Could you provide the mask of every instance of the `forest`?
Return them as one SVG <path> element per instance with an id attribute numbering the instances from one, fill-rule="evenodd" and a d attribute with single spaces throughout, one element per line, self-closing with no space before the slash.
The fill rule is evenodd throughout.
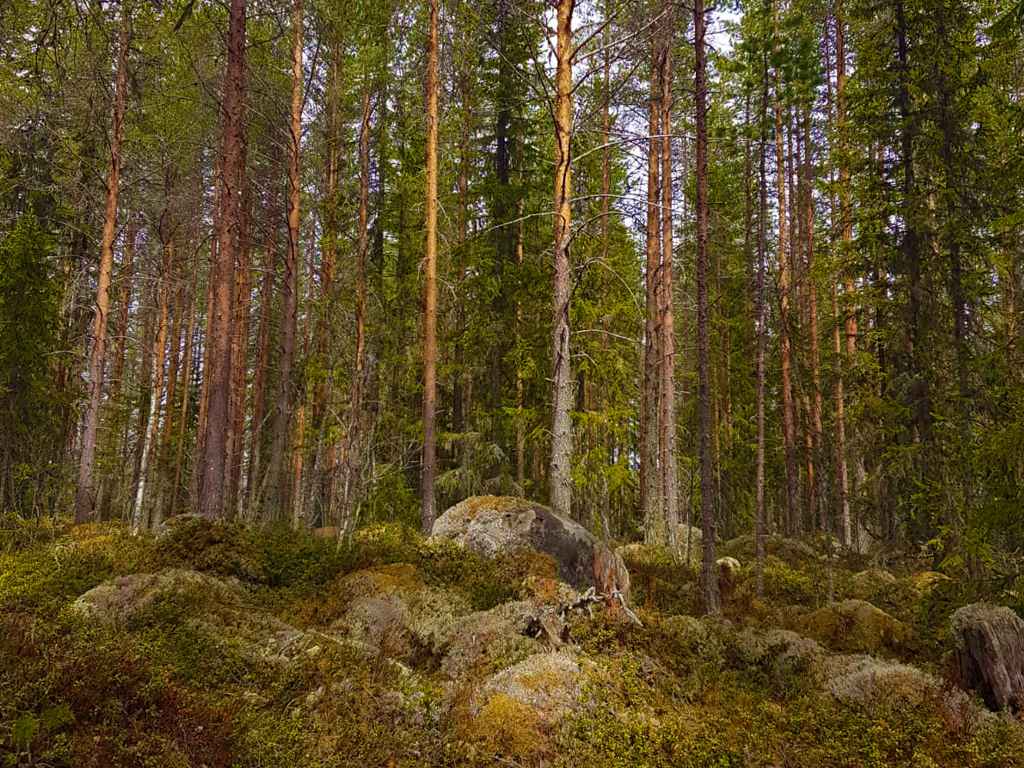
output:
<path id="1" fill-rule="evenodd" d="M 993 0 L 5 0 L 0 7 L 0 755 L 4 765 L 87 766 L 1024 766 L 1024 2 Z"/>

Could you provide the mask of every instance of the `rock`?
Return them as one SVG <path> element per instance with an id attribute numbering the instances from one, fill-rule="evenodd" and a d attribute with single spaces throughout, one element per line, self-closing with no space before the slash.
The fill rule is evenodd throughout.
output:
<path id="1" fill-rule="evenodd" d="M 168 568 L 155 573 L 145 573 L 122 576 L 103 583 L 81 595 L 71 606 L 74 610 L 108 624 L 120 624 L 138 617 L 161 600 L 178 599 L 192 611 L 215 602 L 236 607 L 240 602 L 241 589 L 236 585 L 204 573 L 186 569 Z"/>
<path id="2" fill-rule="evenodd" d="M 557 514 L 545 506 L 515 497 L 479 496 L 469 498 L 450 508 L 434 522 L 431 534 L 433 538 L 452 540 L 488 557 L 527 547 L 550 555 L 556 562 L 559 578 L 577 588 L 592 586 L 603 591 L 613 587 L 628 593 L 628 575 L 621 557 L 609 550 L 581 525 Z"/>
<path id="3" fill-rule="evenodd" d="M 870 711 L 882 704 L 903 707 L 939 707 L 945 721 L 953 731 L 972 727 L 985 718 L 985 713 L 963 692 L 948 689 L 939 678 L 913 666 L 881 660 L 868 656 L 839 656 L 828 661 L 824 689 L 842 703 L 866 708 Z"/>
<path id="4" fill-rule="evenodd" d="M 790 564 L 819 560 L 821 554 L 806 542 L 777 535 L 766 536 L 765 545 L 766 555 L 773 555 Z M 748 534 L 727 541 L 721 545 L 721 554 L 727 555 L 752 561 L 755 556 L 755 541 L 753 535 Z"/>
<path id="5" fill-rule="evenodd" d="M 550 726 L 555 724 L 578 705 L 582 699 L 581 668 L 579 661 L 573 654 L 563 651 L 547 653 L 536 653 L 511 667 L 495 674 L 483 684 L 471 699 L 470 712 L 476 718 L 497 697 L 509 699 L 530 709 L 542 724 Z"/>
<path id="6" fill-rule="evenodd" d="M 884 650 L 895 651 L 903 647 L 910 640 L 910 630 L 906 625 L 866 601 L 853 599 L 830 604 L 796 619 L 798 630 L 834 649 L 872 653 Z"/>
<path id="7" fill-rule="evenodd" d="M 736 647 L 745 663 L 766 666 L 776 673 L 791 671 L 798 667 L 802 667 L 808 671 L 816 671 L 826 656 L 826 650 L 816 641 L 790 630 L 774 629 L 762 633 L 751 629 L 746 629 L 737 634 L 735 641 Z"/>
<path id="8" fill-rule="evenodd" d="M 895 586 L 897 581 L 894 575 L 884 569 L 868 569 L 854 574 L 851 578 L 851 594 L 854 598 L 866 600 L 873 599 Z"/>
<path id="9" fill-rule="evenodd" d="M 991 710 L 1024 711 L 1024 622 L 1011 608 L 978 603 L 959 608 L 951 617 L 951 633 L 954 643 L 952 658 L 953 675 L 960 687 L 978 692 Z"/>
<path id="10" fill-rule="evenodd" d="M 445 647 L 458 618 L 469 613 L 471 609 L 465 599 L 456 593 L 432 588 L 425 584 L 414 566 L 407 564 L 392 564 L 357 571 L 343 577 L 336 587 L 348 607 L 342 617 L 333 623 L 331 629 L 390 658 L 414 661 L 424 656 L 439 656 Z"/>
<path id="11" fill-rule="evenodd" d="M 510 666 L 533 654 L 543 651 L 542 643 L 526 635 L 535 616 L 536 605 L 529 601 L 512 601 L 487 611 L 475 612 L 463 618 L 452 628 L 446 653 L 441 662 L 441 670 L 449 679 L 456 680 L 483 675 L 493 674 L 498 669 Z"/>

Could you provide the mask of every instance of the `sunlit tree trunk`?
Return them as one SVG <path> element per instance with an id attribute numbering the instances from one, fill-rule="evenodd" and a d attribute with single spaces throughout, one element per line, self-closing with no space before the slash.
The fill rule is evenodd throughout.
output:
<path id="1" fill-rule="evenodd" d="M 427 49 L 426 98 L 426 151 L 425 236 L 423 323 L 423 420 L 424 436 L 421 484 L 421 525 L 424 532 L 429 533 L 433 525 L 435 514 L 436 437 L 435 432 L 436 406 L 437 322 L 437 194 L 438 159 L 437 154 L 438 130 L 438 0 L 429 0 L 429 24 Z"/>
<path id="2" fill-rule="evenodd" d="M 781 86 L 781 75 L 777 66 L 774 73 L 775 87 L 774 103 L 777 193 L 778 207 L 778 245 L 780 312 L 780 332 L 783 436 L 786 480 L 786 530 L 791 534 L 799 531 L 801 514 L 799 500 L 796 446 L 795 408 L 792 379 L 791 344 L 789 323 L 792 280 L 787 230 L 786 159 Z M 775 55 L 779 56 L 780 46 L 779 15 L 778 0 L 774 4 L 774 17 Z"/>
<path id="3" fill-rule="evenodd" d="M 575 0 L 558 0 L 557 11 L 556 69 L 554 115 L 555 139 L 554 206 L 554 261 L 552 355 L 552 439 L 549 483 L 551 505 L 555 512 L 568 516 L 571 511 L 571 496 L 572 430 L 570 409 L 573 401 L 570 349 L 570 315 L 571 282 L 570 265 L 572 171 L 571 148 L 573 113 L 573 89 L 572 68 L 573 42 L 572 23 Z"/>
<path id="4" fill-rule="evenodd" d="M 130 19 L 127 9 L 122 4 L 112 117 L 110 151 L 104 221 L 102 234 L 93 327 L 93 340 L 89 361 L 89 398 L 86 408 L 75 505 L 75 523 L 86 522 L 92 514 L 95 501 L 93 477 L 100 408 L 102 399 L 106 350 L 109 297 L 113 260 L 113 246 L 116 235 L 118 202 L 121 170 L 121 156 L 127 96 L 127 67 Z"/>

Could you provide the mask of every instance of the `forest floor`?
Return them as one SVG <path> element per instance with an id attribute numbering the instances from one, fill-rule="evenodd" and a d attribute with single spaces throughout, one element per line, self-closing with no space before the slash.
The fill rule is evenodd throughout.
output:
<path id="1" fill-rule="evenodd" d="M 398 527 L 370 526 L 345 547 L 284 530 L 255 531 L 193 520 L 174 526 L 162 538 L 131 536 L 118 524 L 28 525 L 5 531 L 0 542 L 0 762 L 10 766 L 197 766 L 558 766 L 703 767 L 756 766 L 1024 766 L 1024 726 L 945 683 L 948 617 L 958 606 L 982 599 L 1021 607 L 1019 593 L 1002 585 L 973 586 L 934 572 L 912 559 L 851 556 L 828 563 L 806 542 L 772 538 L 764 578 L 764 599 L 755 597 L 750 537 L 721 545 L 741 566 L 720 619 L 701 618 L 695 569 L 655 549 L 635 546 L 625 550 L 633 581 L 633 604 L 642 627 L 598 605 L 567 612 L 556 633 L 542 631 L 576 595 L 553 579 L 553 563 L 546 556 L 523 552 L 490 560 Z"/>

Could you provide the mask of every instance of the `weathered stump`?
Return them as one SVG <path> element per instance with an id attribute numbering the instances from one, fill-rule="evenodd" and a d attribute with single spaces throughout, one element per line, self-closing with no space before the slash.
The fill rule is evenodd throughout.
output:
<path id="1" fill-rule="evenodd" d="M 953 637 L 952 672 L 958 684 L 965 689 L 976 691 L 990 709 L 1017 712 L 1024 710 L 1024 621 L 1010 608 L 980 603 L 966 606 L 956 611 L 951 620 L 951 633 Z"/>

